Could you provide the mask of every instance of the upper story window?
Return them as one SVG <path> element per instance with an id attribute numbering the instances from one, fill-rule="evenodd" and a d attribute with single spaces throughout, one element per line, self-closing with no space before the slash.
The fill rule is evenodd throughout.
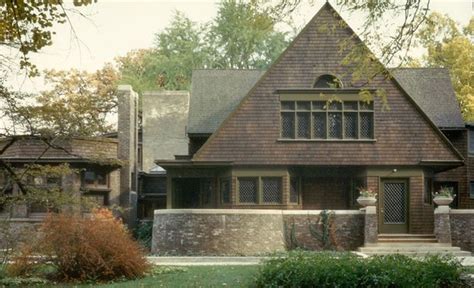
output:
<path id="1" fill-rule="evenodd" d="M 342 88 L 342 82 L 336 77 L 332 75 L 326 74 L 325 75 L 321 75 L 315 82 L 313 86 L 313 88 Z"/>
<path id="2" fill-rule="evenodd" d="M 474 128 L 473 130 L 472 128 L 468 130 L 468 141 L 469 151 L 468 151 L 470 155 L 474 155 Z"/>
<path id="3" fill-rule="evenodd" d="M 374 139 L 374 111 L 373 102 L 357 101 L 281 101 L 281 138 L 286 139 L 309 139 L 324 140 L 341 139 L 345 140 L 370 139 Z"/>

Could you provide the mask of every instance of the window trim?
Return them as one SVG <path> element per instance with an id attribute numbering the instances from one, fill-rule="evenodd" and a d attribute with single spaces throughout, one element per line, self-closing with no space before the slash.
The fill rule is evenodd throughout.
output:
<path id="1" fill-rule="evenodd" d="M 236 205 L 272 205 L 274 206 L 279 205 L 285 205 L 283 199 L 285 187 L 284 186 L 283 176 L 262 175 L 260 176 L 237 176 L 236 191 Z M 263 178 L 277 178 L 280 180 L 280 184 L 281 202 L 263 202 Z M 255 203 L 251 202 L 240 202 L 240 179 L 256 179 L 257 184 L 256 186 L 257 190 L 256 201 Z"/>
<path id="2" fill-rule="evenodd" d="M 340 142 L 376 142 L 375 131 L 375 112 L 374 101 L 369 101 L 372 105 L 372 110 L 365 110 L 361 108 L 361 103 L 367 101 L 362 101 L 359 96 L 357 100 L 353 99 L 353 97 L 347 98 L 345 97 L 341 100 L 331 100 L 341 103 L 341 110 L 331 110 L 329 107 L 329 100 L 311 98 L 302 100 L 297 99 L 295 100 L 291 97 L 280 97 L 279 126 L 279 136 L 278 141 L 287 142 L 285 141 L 322 142 L 329 142 L 333 141 Z M 341 130 L 342 138 L 330 138 L 329 131 L 329 113 L 340 113 L 341 117 Z M 346 138 L 345 127 L 345 113 L 357 113 L 357 138 Z M 314 138 L 314 119 L 313 115 L 316 113 L 324 113 L 326 118 L 326 134 L 325 138 Z M 361 138 L 360 132 L 361 120 L 361 114 L 365 113 L 370 113 L 372 116 L 372 138 Z M 298 113 L 309 113 L 309 138 L 298 138 Z M 294 126 L 292 139 L 283 137 L 282 116 L 285 113 L 293 113 L 293 124 Z M 314 109 L 313 102 L 323 102 L 326 101 L 326 108 L 323 110 Z M 344 102 L 353 102 L 357 102 L 357 110 L 350 109 L 346 111 Z M 309 102 L 310 104 L 309 110 L 304 110 L 298 109 L 297 102 Z M 290 110 L 282 108 L 282 102 L 294 102 L 294 109 Z M 300 95 L 304 97 L 309 95 Z"/>

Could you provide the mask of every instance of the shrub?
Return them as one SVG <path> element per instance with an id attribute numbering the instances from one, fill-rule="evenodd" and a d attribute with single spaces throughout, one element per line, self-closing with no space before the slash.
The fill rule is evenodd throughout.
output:
<path id="1" fill-rule="evenodd" d="M 363 259 L 349 253 L 323 253 L 297 251 L 289 253 L 287 257 L 274 258 L 266 261 L 261 269 L 257 278 L 257 287 L 461 287 L 462 283 L 460 279 L 462 268 L 459 262 L 450 257 L 432 256 L 420 259 L 414 259 L 401 255 L 376 256 L 368 259 Z"/>
<path id="2" fill-rule="evenodd" d="M 39 265 L 46 262 L 51 263 L 55 268 L 57 280 L 66 281 L 107 281 L 119 278 L 133 278 L 142 277 L 150 268 L 140 245 L 136 243 L 120 221 L 114 218 L 110 210 L 102 209 L 93 212 L 91 217 L 85 218 L 68 214 L 50 214 L 46 219 L 41 229 L 41 235 L 39 243 L 24 247 L 21 254 L 14 261 L 8 271 L 11 276 L 26 276 L 31 269 L 32 262 L 24 259 L 31 259 L 36 255 L 41 255 L 33 265 Z"/>
<path id="3" fill-rule="evenodd" d="M 153 225 L 153 221 L 143 221 L 139 222 L 135 230 L 135 238 L 145 247 L 149 249 L 151 248 L 152 235 Z"/>

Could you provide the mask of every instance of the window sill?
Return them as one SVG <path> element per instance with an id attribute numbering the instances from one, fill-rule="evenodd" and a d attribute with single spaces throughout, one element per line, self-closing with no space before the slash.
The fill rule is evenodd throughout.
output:
<path id="1" fill-rule="evenodd" d="M 110 192 L 111 190 L 110 188 L 106 187 L 81 187 L 81 191 L 85 192 L 83 193 L 96 192 Z"/>
<path id="2" fill-rule="evenodd" d="M 290 139 L 280 138 L 276 140 L 279 142 L 335 142 L 354 143 L 373 143 L 377 142 L 377 139 Z"/>

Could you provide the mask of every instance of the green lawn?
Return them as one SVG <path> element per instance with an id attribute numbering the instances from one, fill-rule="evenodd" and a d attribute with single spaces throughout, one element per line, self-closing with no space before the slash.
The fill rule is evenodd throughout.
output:
<path id="1" fill-rule="evenodd" d="M 101 285 L 96 284 L 92 285 L 62 286 L 65 287 L 87 287 L 120 288 L 136 287 L 140 288 L 151 287 L 235 287 L 247 287 L 252 286 L 259 266 L 187 266 L 189 267 L 177 268 L 174 272 L 173 269 L 169 272 L 147 277 L 137 280 Z"/>

